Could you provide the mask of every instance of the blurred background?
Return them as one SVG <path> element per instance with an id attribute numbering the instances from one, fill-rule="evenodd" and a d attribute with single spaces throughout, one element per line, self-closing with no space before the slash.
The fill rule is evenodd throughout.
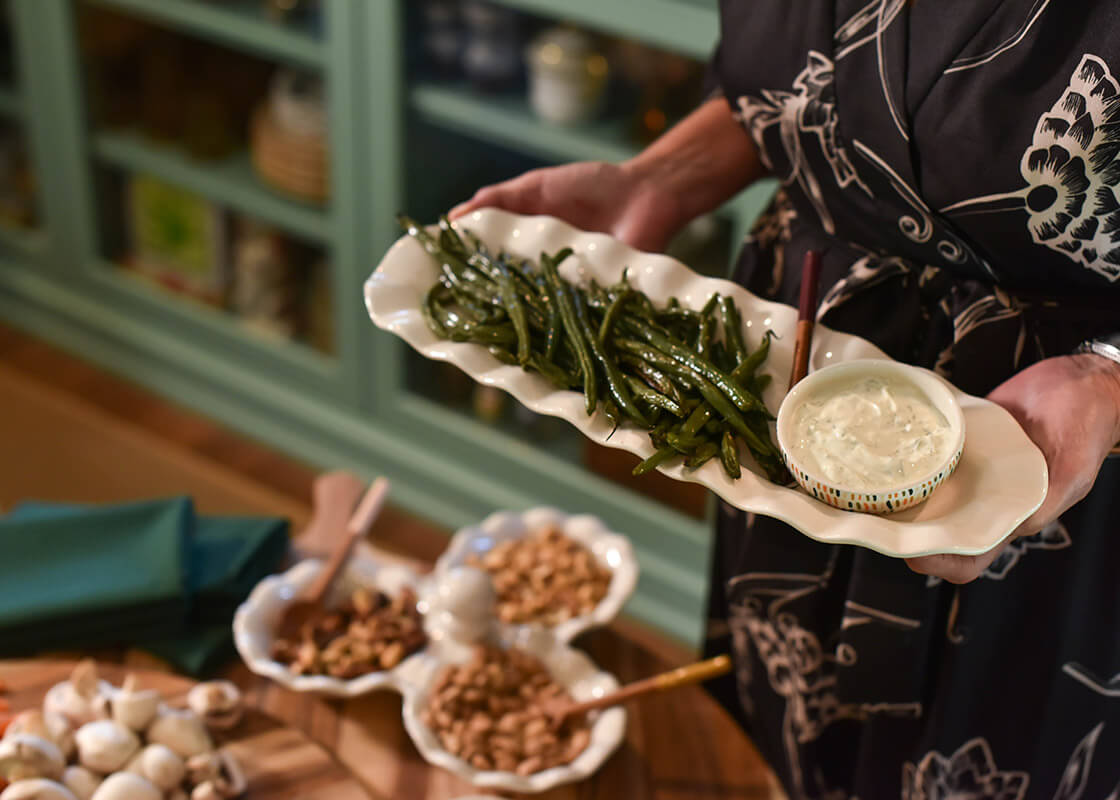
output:
<path id="1" fill-rule="evenodd" d="M 562 421 L 536 416 L 502 393 L 476 385 L 452 367 L 422 359 L 369 323 L 362 302 L 361 284 L 398 233 L 393 216 L 400 210 L 427 222 L 487 184 L 538 166 L 587 159 L 618 161 L 635 154 L 705 97 L 705 65 L 718 31 L 714 0 L 0 0 L 0 320 L 316 468 L 342 467 L 393 478 L 395 503 L 448 529 L 476 521 L 495 509 L 550 505 L 597 514 L 634 541 L 644 575 L 629 612 L 681 640 L 697 642 L 702 628 L 710 503 L 704 490 L 651 475 L 630 479 L 634 458 L 590 444 Z M 670 251 L 699 273 L 725 276 L 737 246 L 773 188 L 764 184 L 688 227 Z"/>

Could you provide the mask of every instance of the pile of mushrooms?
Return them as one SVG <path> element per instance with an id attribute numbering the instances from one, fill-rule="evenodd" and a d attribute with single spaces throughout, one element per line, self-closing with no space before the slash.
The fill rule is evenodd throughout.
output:
<path id="1" fill-rule="evenodd" d="M 0 785 L 9 784 L 0 794 L 0 800 L 228 800 L 242 795 L 247 788 L 243 771 L 228 751 L 216 749 L 210 731 L 235 726 L 241 717 L 240 693 L 234 685 L 223 681 L 198 684 L 188 693 L 186 710 L 166 706 L 157 690 L 141 688 L 131 674 L 118 689 L 99 677 L 94 661 L 83 661 L 75 667 L 69 679 L 52 687 L 45 696 L 43 708 L 24 711 L 15 716 L 0 741 Z"/>

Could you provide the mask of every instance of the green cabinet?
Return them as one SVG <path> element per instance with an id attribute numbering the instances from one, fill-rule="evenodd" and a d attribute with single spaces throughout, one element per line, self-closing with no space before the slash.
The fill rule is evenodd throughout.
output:
<path id="1" fill-rule="evenodd" d="M 370 324 L 362 303 L 362 282 L 396 235 L 394 212 L 455 202 L 471 177 L 472 147 L 508 153 L 508 167 L 582 159 L 620 160 L 635 151 L 617 120 L 568 129 L 543 124 L 516 96 L 477 96 L 450 84 L 409 77 L 406 0 L 322 0 L 321 24 L 313 28 L 273 22 L 246 0 L 7 0 L 16 66 L 12 83 L 0 83 L 0 120 L 11 118 L 25 130 L 38 191 L 37 228 L 15 231 L 0 227 L 0 317 L 315 465 L 387 474 L 394 480 L 394 501 L 425 517 L 453 528 L 479 519 L 494 510 L 544 504 L 599 515 L 634 541 L 643 575 L 628 612 L 687 642 L 700 640 L 709 548 L 708 524 L 588 470 L 579 436 L 542 420 L 486 422 L 471 413 L 466 385 L 463 403 L 446 403 L 424 387 L 455 380 Z M 87 7 L 106 8 L 200 40 L 321 74 L 326 88 L 330 162 L 330 202 L 315 206 L 274 192 L 257 178 L 245 154 L 201 162 L 141 135 L 92 122 L 85 69 L 78 49 L 80 12 Z M 247 329 L 229 312 L 166 293 L 113 266 L 103 186 L 105 176 L 150 175 L 229 210 L 279 228 L 322 252 L 328 264 L 332 348 L 326 350 Z M 715 3 L 705 0 L 501 0 L 509 7 L 704 58 L 717 36 Z M 767 186 L 736 199 L 723 214 L 734 242 L 767 198 Z M 461 166 L 424 160 L 449 149 Z"/>

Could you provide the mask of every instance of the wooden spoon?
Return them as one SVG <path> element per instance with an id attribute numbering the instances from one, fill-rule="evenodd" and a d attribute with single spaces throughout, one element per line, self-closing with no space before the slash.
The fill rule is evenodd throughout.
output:
<path id="1" fill-rule="evenodd" d="M 371 484 L 348 522 L 345 535 L 336 543 L 327 563 L 302 596 L 297 598 L 286 608 L 278 629 L 279 638 L 297 640 L 305 624 L 322 613 L 324 599 L 347 561 L 355 543 L 367 534 L 382 509 L 389 487 L 388 478 L 380 477 Z"/>
<path id="2" fill-rule="evenodd" d="M 591 700 L 575 703 L 563 701 L 552 705 L 546 706 L 545 710 L 555 727 L 560 727 L 568 717 L 594 710 L 617 705 L 643 695 L 703 681 L 727 673 L 732 667 L 731 659 L 726 654 L 671 670 L 652 677 L 633 682 L 613 692 Z"/>

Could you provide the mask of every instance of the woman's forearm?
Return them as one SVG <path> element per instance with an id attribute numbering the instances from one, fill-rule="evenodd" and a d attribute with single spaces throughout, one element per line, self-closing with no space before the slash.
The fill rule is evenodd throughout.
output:
<path id="1" fill-rule="evenodd" d="M 725 98 L 716 98 L 706 102 L 634 158 L 621 165 L 646 180 L 656 181 L 678 201 L 679 222 L 683 224 L 699 215 L 713 210 L 766 173 L 753 141 L 733 117 L 730 106 Z"/>

